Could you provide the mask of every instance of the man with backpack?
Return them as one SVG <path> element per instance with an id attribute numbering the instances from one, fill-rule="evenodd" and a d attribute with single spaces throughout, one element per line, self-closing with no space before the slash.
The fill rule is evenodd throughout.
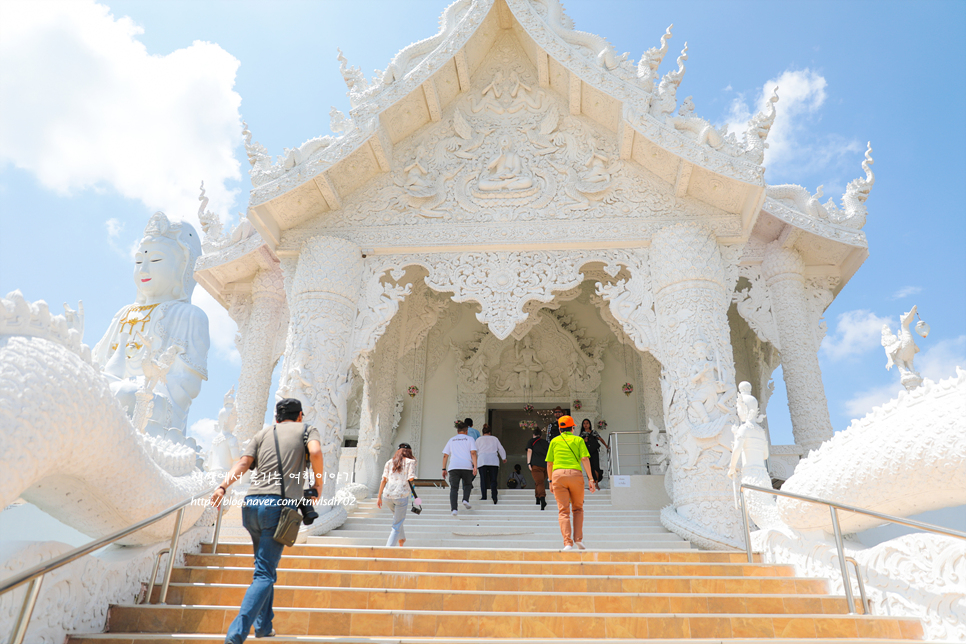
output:
<path id="1" fill-rule="evenodd" d="M 285 512 L 303 499 L 304 471 L 307 459 L 311 462 L 314 478 L 315 499 L 320 498 L 323 484 L 323 461 L 319 431 L 313 427 L 304 425 L 301 401 L 287 397 L 276 404 L 276 424 L 263 429 L 252 438 L 243 454 L 226 475 L 224 482 L 214 492 L 211 501 L 216 508 L 220 505 L 229 487 L 250 469 L 256 469 L 242 508 L 242 522 L 252 538 L 255 564 L 253 580 L 242 601 L 239 614 L 231 623 L 225 640 L 226 644 L 240 644 L 245 641 L 253 624 L 256 638 L 275 636 L 272 624 L 274 614 L 272 610 L 274 586 L 277 578 L 276 572 L 284 546 L 277 538 L 277 530 Z"/>

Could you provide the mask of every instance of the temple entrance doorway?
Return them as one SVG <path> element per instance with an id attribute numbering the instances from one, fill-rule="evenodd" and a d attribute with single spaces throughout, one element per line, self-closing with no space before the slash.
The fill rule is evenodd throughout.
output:
<path id="1" fill-rule="evenodd" d="M 521 421 L 535 421 L 542 430 L 553 420 L 552 409 L 556 406 L 561 406 L 566 414 L 570 413 L 565 400 L 557 403 L 546 403 L 534 404 L 534 412 L 525 412 L 521 403 L 494 403 L 487 408 L 487 421 L 492 430 L 493 435 L 499 439 L 507 452 L 507 464 L 500 464 L 499 489 L 505 489 L 507 480 L 517 464 L 521 465 L 521 472 L 527 483 L 527 489 L 533 490 L 533 482 L 527 466 L 527 445 L 532 435 L 532 430 L 521 428 Z"/>

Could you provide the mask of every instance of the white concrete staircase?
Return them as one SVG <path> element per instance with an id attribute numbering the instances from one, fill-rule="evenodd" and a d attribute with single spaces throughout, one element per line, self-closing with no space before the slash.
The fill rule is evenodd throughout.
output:
<path id="1" fill-rule="evenodd" d="M 469 511 L 459 503 L 459 514 L 455 517 L 451 515 L 448 489 L 420 487 L 418 491 L 422 500 L 423 512 L 418 516 L 410 512 L 405 522 L 406 547 L 431 548 L 555 549 L 563 546 L 554 496 L 548 494 L 546 511 L 535 504 L 534 490 L 499 490 L 499 504 L 494 505 L 492 500 L 481 501 L 479 487 L 472 490 Z M 601 490 L 594 494 L 587 493 L 585 499 L 584 543 L 589 548 L 597 550 L 669 550 L 690 549 L 690 544 L 667 530 L 660 524 L 659 512 L 612 507 L 610 490 Z M 377 509 L 374 497 L 361 502 L 342 527 L 324 536 L 308 538 L 307 543 L 334 546 L 385 546 L 392 522 L 391 513 L 387 508 Z"/>

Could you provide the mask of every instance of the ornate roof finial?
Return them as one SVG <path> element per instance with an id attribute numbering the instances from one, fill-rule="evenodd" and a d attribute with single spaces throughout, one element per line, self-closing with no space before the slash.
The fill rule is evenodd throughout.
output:
<path id="1" fill-rule="evenodd" d="M 661 44 L 660 48 L 652 47 L 644 52 L 638 64 L 638 79 L 642 86 L 649 91 L 653 91 L 653 86 L 658 78 L 657 70 L 668 50 L 668 41 L 672 36 L 673 22 L 666 30 L 665 34 L 660 39 Z"/>
<path id="2" fill-rule="evenodd" d="M 869 143 L 862 166 L 866 176 L 852 181 L 847 185 L 843 200 L 843 208 L 839 209 L 831 198 L 825 205 L 829 214 L 829 218 L 832 222 L 855 228 L 862 228 L 866 220 L 867 210 L 865 203 L 875 182 L 875 177 L 870 167 L 873 162 L 871 155 L 871 143 Z"/>
<path id="3" fill-rule="evenodd" d="M 745 156 L 756 163 L 762 163 L 764 156 L 764 151 L 768 146 L 766 139 L 775 120 L 777 113 L 775 106 L 778 100 L 778 86 L 776 85 L 771 96 L 766 103 L 766 107 L 748 122 L 748 129 L 745 135 Z"/>
<path id="4" fill-rule="evenodd" d="M 685 71 L 684 63 L 687 59 L 687 54 L 688 46 L 686 41 L 683 49 L 677 61 L 678 68 L 669 72 L 664 76 L 659 85 L 656 97 L 653 98 L 650 108 L 650 113 L 654 116 L 662 119 L 667 115 L 673 112 L 677 106 L 676 101 L 676 90 L 683 78 Z"/>
<path id="5" fill-rule="evenodd" d="M 670 72 L 665 76 L 665 80 L 674 83 L 675 87 L 679 86 L 683 78 L 685 71 L 685 67 L 684 63 L 688 58 L 687 54 L 688 48 L 687 42 L 685 42 L 683 50 L 677 59 L 677 63 L 678 69 Z"/>
<path id="6" fill-rule="evenodd" d="M 352 120 L 348 118 L 339 110 L 333 106 L 330 111 L 330 129 L 335 133 L 341 133 L 349 130 L 352 126 Z"/>
<path id="7" fill-rule="evenodd" d="M 359 67 L 350 66 L 341 49 L 337 48 L 338 55 L 337 58 L 340 64 L 340 70 L 348 89 L 347 95 L 353 107 L 357 104 L 360 95 L 364 92 L 369 89 L 369 83 Z"/>
<path id="8" fill-rule="evenodd" d="M 205 193 L 204 184 L 202 180 L 200 188 L 200 194 L 198 199 L 201 203 L 198 212 L 198 216 L 205 238 L 205 245 L 216 243 L 222 240 L 223 224 L 219 215 L 206 210 L 209 201 Z"/>

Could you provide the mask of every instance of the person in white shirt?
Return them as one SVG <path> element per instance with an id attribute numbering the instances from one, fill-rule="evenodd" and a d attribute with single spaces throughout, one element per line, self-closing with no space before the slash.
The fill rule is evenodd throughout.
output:
<path id="1" fill-rule="evenodd" d="M 498 500 L 498 476 L 500 460 L 506 464 L 506 452 L 499 439 L 493 436 L 489 424 L 483 424 L 482 435 L 476 442 L 478 451 L 478 468 L 480 473 L 482 493 L 482 500 L 487 500 L 487 490 L 491 490 L 491 495 L 494 505 Z"/>
<path id="2" fill-rule="evenodd" d="M 443 465 L 442 470 L 443 478 L 446 479 L 448 474 L 450 489 L 451 512 L 454 516 L 458 515 L 457 504 L 459 482 L 463 483 L 463 504 L 466 509 L 472 508 L 469 501 L 473 478 L 477 475 L 477 448 L 475 440 L 467 434 L 467 427 L 465 423 L 457 420 L 456 427 L 458 433 L 449 440 L 443 450 Z M 449 463 L 450 469 L 446 469 Z"/>
<path id="3" fill-rule="evenodd" d="M 384 492 L 388 506 L 393 512 L 393 522 L 387 546 L 404 546 L 406 540 L 403 525 L 408 507 L 408 503 L 411 492 L 410 485 L 415 478 L 416 470 L 416 464 L 411 447 L 408 443 L 401 443 L 393 458 L 386 462 L 377 498 L 377 507 L 382 509 Z"/>

